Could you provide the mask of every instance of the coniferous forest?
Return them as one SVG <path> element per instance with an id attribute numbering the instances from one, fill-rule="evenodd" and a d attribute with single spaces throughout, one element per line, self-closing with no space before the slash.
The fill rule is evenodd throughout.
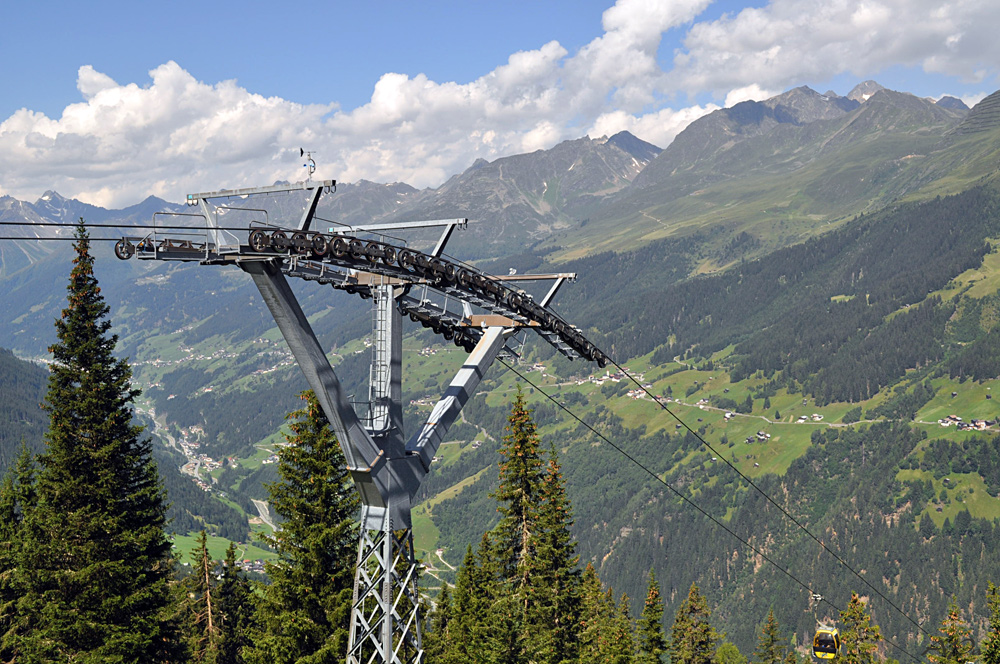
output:
<path id="1" fill-rule="evenodd" d="M 977 473 L 990 496 L 1000 495 L 1000 458 L 996 439 L 933 440 L 921 457 L 909 455 L 926 437 L 903 422 L 934 395 L 928 382 L 919 383 L 863 415 L 887 418 L 857 427 L 818 430 L 784 475 L 759 478 L 763 494 L 784 497 L 779 509 L 709 464 L 696 435 L 632 428 L 610 410 L 599 408 L 590 427 L 563 428 L 542 439 L 538 424 L 556 418 L 554 405 L 529 406 L 523 390 L 501 407 L 472 402 L 468 413 L 479 425 L 504 433 L 499 441 L 431 476 L 423 491 L 432 493 L 485 467 L 477 483 L 489 491 L 465 491 L 450 499 L 460 519 L 440 521 L 442 543 L 472 542 L 451 582 L 442 579 L 423 607 L 424 662 L 635 662 L 792 664 L 806 657 L 817 620 L 838 623 L 842 642 L 838 659 L 853 664 L 920 659 L 950 664 L 972 661 L 1000 664 L 999 532 L 994 524 L 963 511 L 939 528 L 913 508 L 935 498 L 931 482 L 895 480 L 900 469 L 932 474 Z M 336 439 L 311 393 L 289 412 L 287 441 L 265 493 L 282 527 L 265 541 L 278 555 L 263 580 L 250 580 L 238 565 L 235 545 L 219 560 L 211 559 L 204 530 L 192 551 L 172 551 L 165 532 L 171 518 L 185 530 L 198 530 L 192 513 L 170 513 L 170 502 L 192 484 L 162 480 L 148 435 L 135 421 L 130 366 L 115 356 L 117 342 L 94 272 L 87 230 L 80 222 L 65 308 L 56 323 L 52 370 L 15 383 L 9 416 L 23 445 L 0 485 L 0 662 L 340 662 L 346 650 L 357 533 L 357 499 Z M 934 298 L 889 317 L 985 254 L 981 241 L 939 240 L 929 253 L 950 267 L 926 260 L 912 296 L 855 285 L 862 275 L 840 275 L 818 298 L 789 304 L 748 294 L 772 279 L 754 276 L 777 268 L 785 279 L 797 279 L 786 265 L 816 265 L 849 246 L 877 246 L 902 217 L 890 217 L 878 225 L 859 224 L 789 251 L 786 263 L 748 265 L 726 289 L 751 320 L 756 306 L 787 307 L 789 325 L 748 339 L 735 349 L 733 372 L 757 370 L 800 382 L 817 400 L 856 400 L 917 362 L 940 359 L 942 330 L 956 321 L 956 311 Z M 835 559 L 818 555 L 813 543 L 794 536 L 786 511 L 815 529 L 835 552 L 863 545 L 885 554 L 862 572 L 885 583 L 887 597 L 855 578 L 848 597 L 814 598 L 800 605 L 802 580 L 764 563 L 760 554 L 779 554 L 789 570 L 809 570 L 809 583 L 843 577 Z M 642 486 L 637 468 L 622 465 L 595 431 L 633 442 L 637 461 L 710 509 L 704 516 L 682 510 L 667 491 Z M 676 352 L 703 321 L 724 321 L 726 302 L 703 302 L 683 291 L 702 287 L 692 281 L 671 291 L 669 297 L 690 297 L 676 325 L 674 342 L 659 352 Z M 578 540 L 571 493 L 598 513 L 622 516 L 599 527 L 620 531 L 623 545 L 600 551 L 592 538 Z M 977 336 L 946 364 L 954 376 L 996 375 L 983 360 L 995 343 L 995 332 Z M 982 199 L 929 202 L 922 215 L 934 221 L 968 204 L 980 212 L 994 204 L 987 192 L 973 192 Z M 833 352 L 824 358 L 810 355 L 806 317 L 822 315 L 820 302 L 830 317 L 821 346 Z M 856 380 L 865 353 L 891 358 L 898 346 L 899 363 Z M 45 428 L 16 404 L 42 399 L 48 423 L 43 441 L 30 436 Z M 707 517 L 724 520 L 758 555 L 725 539 Z M 994 214 L 981 213 L 979 237 L 989 235 Z M 867 276 L 878 277 L 879 262 L 861 258 Z M 718 405 L 740 411 L 744 403 L 715 397 Z M 667 576 L 699 579 L 682 585 L 661 583 Z M 939 625 L 928 625 L 926 615 L 944 615 Z M 899 348 L 901 338 L 925 340 Z M 621 465 L 613 479 L 604 470 Z"/>

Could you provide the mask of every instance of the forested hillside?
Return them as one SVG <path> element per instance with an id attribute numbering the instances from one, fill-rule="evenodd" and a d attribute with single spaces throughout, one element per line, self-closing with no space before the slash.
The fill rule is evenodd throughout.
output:
<path id="1" fill-rule="evenodd" d="M 696 124 L 663 153 L 633 137 L 571 141 L 550 150 L 475 165 L 437 191 L 368 183 L 346 186 L 323 214 L 356 221 L 488 212 L 481 230 L 460 231 L 455 251 L 495 275 L 574 271 L 579 279 L 562 287 L 553 307 L 615 360 L 606 373 L 581 361 L 571 362 L 532 335 L 492 368 L 448 436 L 414 506 L 415 535 L 421 556 L 436 563 L 423 581 L 432 597 L 443 582 L 455 584 L 461 555 L 498 524 L 499 450 L 516 384 L 522 388 L 544 448 L 554 446 L 576 518 L 570 527 L 583 569 L 589 562 L 600 580 L 631 597 L 631 615 L 639 615 L 651 568 L 662 585 L 666 616 L 674 616 L 696 583 L 713 609 L 713 623 L 747 654 L 770 608 L 803 646 L 817 621 L 802 583 L 842 607 L 858 591 L 887 636 L 920 651 L 934 628 L 953 595 L 979 630 L 984 626 L 986 583 L 999 581 L 1000 415 L 991 387 L 1000 386 L 1000 192 L 995 174 L 1000 141 L 993 96 L 970 112 L 883 90 L 863 103 L 794 90 L 766 103 L 746 103 Z M 121 263 L 105 244 L 94 249 L 119 345 L 144 393 L 136 398 L 170 501 L 168 531 L 187 536 L 200 531 L 245 543 L 254 531 L 268 533 L 266 483 L 277 480 L 284 419 L 306 385 L 248 276 L 234 267 Z M 5 255 L 2 332 L 19 354 L 43 355 L 64 300 L 66 254 L 58 250 Z M 372 355 L 369 302 L 297 280 L 293 286 L 349 396 L 364 402 Z M 404 425 L 410 433 L 424 421 L 466 355 L 408 319 L 404 324 Z M 46 422 L 39 409 L 47 373 L 0 352 L 0 465 L 9 465 L 21 441 L 38 448 Z M 26 207 L 4 200 L 4 213 L 42 219 L 43 201 Z M 46 204 L 64 212 L 94 212 L 53 196 Z M 774 566 L 724 530 L 722 524 L 779 564 Z M 678 498 L 670 487 L 694 502 L 718 523 Z M 143 214 L 163 206 L 151 199 Z"/>
<path id="2" fill-rule="evenodd" d="M 588 312 L 580 318 L 618 359 L 643 357 L 629 365 L 644 372 L 653 393 L 677 397 L 674 409 L 699 436 L 686 432 L 649 402 L 625 397 L 636 384 L 608 381 L 598 390 L 564 380 L 582 369 L 538 349 L 550 378 L 527 376 L 646 467 L 641 468 L 538 394 L 531 396 L 544 439 L 561 449 L 569 495 L 589 525 L 576 528 L 582 560 L 593 562 L 609 584 L 639 598 L 644 580 L 636 571 L 651 564 L 664 584 L 668 610 L 675 610 L 693 581 L 717 604 L 728 636 L 743 649 L 752 645 L 753 629 L 740 616 L 764 616 L 770 606 L 803 644 L 814 623 L 805 590 L 651 479 L 647 469 L 689 497 L 823 595 L 846 603 L 851 590 L 872 595 L 871 605 L 886 634 L 915 645 L 923 639 L 912 623 L 938 619 L 952 594 L 982 616 L 985 584 L 1000 577 L 1000 566 L 988 553 L 999 544 L 996 520 L 1000 513 L 1000 436 L 944 428 L 920 415 L 948 408 L 949 395 L 979 394 L 976 402 L 953 396 L 951 409 L 985 419 L 997 419 L 988 388 L 998 379 L 993 355 L 996 302 L 992 242 L 1000 230 L 997 190 L 985 185 L 953 197 L 899 205 L 878 214 L 861 216 L 838 231 L 739 265 L 728 273 L 670 284 L 670 274 L 685 267 L 677 242 L 665 242 L 626 254 L 602 254 L 570 264 L 582 278 L 562 295 L 560 306 Z M 491 442 L 451 460 L 426 488 L 429 496 L 473 478 L 457 496 L 434 504 L 433 515 L 445 550 L 458 551 L 495 522 L 488 495 L 496 483 Z M 720 456 L 730 461 L 865 578 L 861 580 L 749 486 Z M 478 400 L 468 407 L 467 418 L 493 431 L 503 411 Z M 835 428 L 812 420 L 817 411 L 836 421 L 880 420 Z M 491 388 L 502 391 L 514 377 L 496 372 Z M 719 409 L 743 413 L 730 422 Z M 622 294 L 622 274 L 635 286 Z M 973 375 L 985 384 L 962 383 Z"/>
<path id="3" fill-rule="evenodd" d="M 42 436 L 47 426 L 47 420 L 40 407 L 45 394 L 48 373 L 44 368 L 17 358 L 11 351 L 0 348 L 0 398 L 4 406 L 0 409 L 0 468 L 5 468 L 12 464 L 22 442 L 31 452 L 39 452 L 42 447 Z"/>

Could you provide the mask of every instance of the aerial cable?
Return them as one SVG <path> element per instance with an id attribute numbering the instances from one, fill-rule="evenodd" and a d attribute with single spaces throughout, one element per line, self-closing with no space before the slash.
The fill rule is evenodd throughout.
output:
<path id="1" fill-rule="evenodd" d="M 698 511 L 764 560 L 772 565 L 805 590 L 814 598 L 818 597 L 839 613 L 843 613 L 843 609 L 813 590 L 812 588 L 751 543 L 739 535 L 669 483 L 581 418 L 502 358 L 496 358 L 499 362 L 587 429 L 621 454 L 660 484 L 666 487 L 684 502 Z M 923 661 L 920 658 L 890 639 L 884 637 L 884 641 L 917 662 Z"/>
<path id="2" fill-rule="evenodd" d="M 126 224 L 94 223 L 84 222 L 85 228 L 122 228 L 139 231 L 148 230 L 152 231 L 167 230 L 178 230 L 199 231 L 203 230 L 246 231 L 248 227 L 207 227 L 196 225 L 179 226 L 175 225 L 140 225 Z M 75 229 L 79 224 L 75 223 L 69 224 L 54 222 L 28 222 L 0 221 L 0 226 L 47 227 L 59 227 L 69 229 Z M 18 237 L 12 239 L 33 240 L 46 240 L 51 238 L 25 237 Z M 265 225 L 274 226 L 269 224 Z"/>
<path id="3" fill-rule="evenodd" d="M 931 636 L 923 627 L 912 619 L 899 607 L 814 534 L 810 530 L 759 487 L 755 482 L 740 470 L 720 453 L 695 430 L 650 392 L 629 372 L 606 353 L 604 353 L 610 363 L 625 375 L 640 389 L 646 394 L 685 429 L 697 439 L 718 458 L 724 462 L 744 480 L 752 488 L 780 511 L 793 523 L 860 580 L 870 589 L 917 628 L 923 634 Z"/>

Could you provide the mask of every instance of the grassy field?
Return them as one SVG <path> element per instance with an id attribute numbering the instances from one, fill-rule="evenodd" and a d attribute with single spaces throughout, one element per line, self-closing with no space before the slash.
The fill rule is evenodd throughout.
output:
<path id="1" fill-rule="evenodd" d="M 990 496 L 979 474 L 967 474 L 953 473 L 937 481 L 929 471 L 908 469 L 899 471 L 896 478 L 901 481 L 931 481 L 936 497 L 923 508 L 922 513 L 928 514 L 939 529 L 947 518 L 953 522 L 958 513 L 967 509 L 972 517 L 992 520 L 1000 518 L 1000 499 Z M 947 498 L 942 503 L 938 498 L 943 490 Z"/>
<path id="2" fill-rule="evenodd" d="M 191 533 L 187 535 L 172 535 L 170 538 L 173 544 L 173 554 L 181 563 L 189 563 L 191 559 L 190 554 L 196 547 L 197 533 Z M 252 543 L 236 543 L 236 556 L 238 560 L 247 559 L 254 560 L 258 559 L 273 560 L 279 558 L 276 553 Z M 221 537 L 209 536 L 207 543 L 209 554 L 214 560 L 223 560 L 230 541 Z"/>

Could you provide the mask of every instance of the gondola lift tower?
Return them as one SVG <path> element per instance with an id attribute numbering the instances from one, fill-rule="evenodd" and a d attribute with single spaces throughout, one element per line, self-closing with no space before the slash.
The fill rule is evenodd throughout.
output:
<path id="1" fill-rule="evenodd" d="M 429 471 L 441 440 L 499 354 L 515 354 L 516 337 L 533 330 L 565 356 L 606 364 L 609 359 L 576 329 L 548 307 L 561 285 L 577 276 L 571 273 L 494 276 L 446 257 L 443 251 L 454 230 L 467 227 L 467 218 L 341 226 L 315 215 L 322 196 L 335 191 L 336 181 L 310 179 L 316 164 L 308 154 L 309 179 L 302 183 L 189 194 L 186 201 L 196 212 L 154 214 L 153 231 L 141 236 L 125 236 L 114 245 L 118 259 L 198 262 L 202 265 L 237 266 L 251 277 L 338 438 L 362 505 L 347 660 L 349 664 L 416 664 L 423 661 L 416 561 L 412 534 L 411 501 Z M 369 298 L 373 301 L 373 347 L 367 402 L 351 403 L 290 287 L 289 276 Z M 424 423 L 409 439 L 403 435 L 402 380 L 402 316 L 422 324 L 470 353 Z M 271 220 L 276 197 L 299 196 L 297 221 Z M 408 232 L 441 231 L 431 250 L 419 252 L 400 238 Z M 546 294 L 537 302 L 517 286 L 531 280 L 550 284 Z M 157 231 L 157 220 L 165 215 L 192 224 Z"/>

